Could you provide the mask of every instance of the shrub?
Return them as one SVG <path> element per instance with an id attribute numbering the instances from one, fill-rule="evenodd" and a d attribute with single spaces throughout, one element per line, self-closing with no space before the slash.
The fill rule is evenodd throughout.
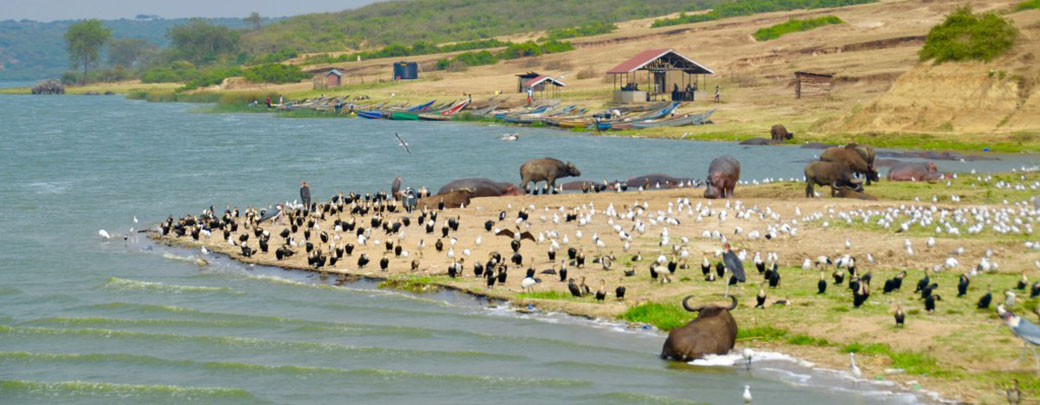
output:
<path id="1" fill-rule="evenodd" d="M 606 22 L 592 22 L 577 27 L 554 29 L 549 31 L 546 39 L 551 40 L 556 40 L 570 38 L 589 36 L 608 33 L 618 29 L 614 23 Z"/>
<path id="2" fill-rule="evenodd" d="M 792 19 L 786 22 L 757 30 L 753 35 L 757 41 L 765 41 L 778 38 L 789 33 L 805 31 L 815 28 L 828 25 L 841 24 L 845 22 L 835 16 L 824 16 L 818 18 L 802 20 Z"/>
<path id="3" fill-rule="evenodd" d="M 171 69 L 164 67 L 154 68 L 144 72 L 140 76 L 140 80 L 145 83 L 164 83 L 179 82 L 181 81 L 180 76 Z"/>
<path id="4" fill-rule="evenodd" d="M 257 56 L 249 60 L 249 64 L 254 64 L 275 63 L 298 57 L 298 52 L 294 49 L 285 49 L 262 55 Z"/>
<path id="5" fill-rule="evenodd" d="M 1020 3 L 1015 6 L 1014 11 L 1021 11 L 1031 9 L 1040 9 L 1040 0 L 1028 0 Z"/>
<path id="6" fill-rule="evenodd" d="M 194 89 L 200 87 L 204 87 L 222 84 L 224 80 L 229 77 L 239 76 L 243 75 L 243 71 L 237 66 L 229 67 L 214 67 L 205 69 L 198 74 L 194 79 L 188 80 L 185 84 L 184 89 Z"/>
<path id="7" fill-rule="evenodd" d="M 243 75 L 248 81 L 256 83 L 287 83 L 298 82 L 311 76 L 303 71 L 298 66 L 294 65 L 272 64 L 265 64 L 246 70 Z"/>
<path id="8" fill-rule="evenodd" d="M 921 61 L 933 60 L 937 64 L 949 61 L 957 61 L 972 60 L 989 61 L 1003 54 L 1014 45 L 1018 32 L 1010 21 L 990 12 L 975 15 L 969 6 L 962 6 L 949 15 L 942 23 L 931 28 L 919 55 Z"/>
<path id="9" fill-rule="evenodd" d="M 596 71 L 590 66 L 582 70 L 577 73 L 576 78 L 579 80 L 587 79 L 596 77 L 598 75 Z"/>

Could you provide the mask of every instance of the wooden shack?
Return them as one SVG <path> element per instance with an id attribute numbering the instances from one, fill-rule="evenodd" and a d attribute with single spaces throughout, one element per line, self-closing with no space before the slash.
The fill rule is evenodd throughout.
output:
<path id="1" fill-rule="evenodd" d="M 326 88 L 336 87 L 340 86 L 343 74 L 335 68 L 326 73 L 325 78 L 325 84 Z"/>
<path id="2" fill-rule="evenodd" d="M 820 96 L 825 97 L 829 95 L 832 85 L 834 75 L 830 74 L 803 72 L 795 72 L 795 83 L 796 99 L 801 99 L 803 95 L 807 97 Z"/>

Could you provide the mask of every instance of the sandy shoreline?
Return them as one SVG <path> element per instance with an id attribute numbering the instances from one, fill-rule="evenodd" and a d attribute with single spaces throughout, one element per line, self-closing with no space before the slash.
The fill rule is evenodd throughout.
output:
<path id="1" fill-rule="evenodd" d="M 700 303 L 719 299 L 725 283 L 705 281 L 699 265 L 705 256 L 714 265 L 723 234 L 737 251 L 747 250 L 748 283 L 732 290 L 742 302 L 734 314 L 741 329 L 779 328 L 787 332 L 784 338 L 753 337 L 736 345 L 778 350 L 835 370 L 846 370 L 848 344 L 884 344 L 893 352 L 922 355 L 933 367 L 885 377 L 894 360 L 884 355 L 862 355 L 860 364 L 865 376 L 877 376 L 916 388 L 912 381 L 957 401 L 994 401 L 1001 385 L 1013 375 L 1000 373 L 998 364 L 978 366 L 979 355 L 1011 359 L 1019 348 L 1012 340 L 998 348 L 973 348 L 977 339 L 1007 339 L 1007 328 L 995 329 L 999 322 L 991 312 L 966 310 L 984 288 L 982 281 L 972 286 L 970 301 L 954 301 L 957 271 L 933 275 L 946 299 L 939 305 L 946 310 L 931 314 L 912 312 L 906 331 L 891 328 L 891 312 L 896 301 L 909 311 L 923 305 L 911 292 L 923 269 L 942 262 L 950 251 L 961 246 L 972 257 L 992 248 L 1004 272 L 985 275 L 995 289 L 1015 279 L 1014 269 L 1024 269 L 1033 261 L 1031 254 L 1018 254 L 1020 243 L 984 237 L 972 238 L 938 237 L 934 248 L 925 249 L 926 235 L 891 236 L 868 229 L 837 226 L 837 218 L 846 212 L 906 206 L 906 201 L 862 201 L 797 198 L 797 183 L 737 188 L 737 199 L 708 201 L 699 197 L 703 189 L 679 189 L 642 192 L 484 198 L 474 199 L 470 207 L 442 211 L 430 235 L 415 222 L 418 213 L 384 213 L 386 221 L 395 222 L 406 216 L 413 220 L 401 236 L 373 230 L 364 247 L 359 245 L 353 232 L 341 232 L 337 242 L 330 214 L 309 239 L 326 251 L 330 243 L 358 245 L 352 256 L 345 255 L 335 266 L 322 268 L 333 279 L 343 276 L 404 280 L 400 287 L 428 284 L 511 302 L 521 309 L 530 303 L 541 310 L 594 318 L 617 319 L 630 308 L 643 303 L 677 304 L 685 294 L 694 294 Z M 853 311 L 848 287 L 830 285 L 826 296 L 815 296 L 818 269 L 800 270 L 802 260 L 823 254 L 836 257 L 847 253 L 860 258 L 860 268 L 873 272 L 876 292 L 864 307 Z M 487 289 L 484 278 L 475 278 L 472 265 L 497 250 L 508 263 L 511 254 L 510 239 L 484 230 L 484 221 L 492 221 L 494 228 L 511 229 L 521 206 L 528 210 L 530 232 L 543 242 L 522 241 L 523 266 L 509 266 L 507 282 Z M 156 237 L 160 242 L 189 247 L 202 246 L 242 262 L 310 271 L 302 245 L 291 259 L 277 261 L 273 252 L 281 244 L 280 225 L 260 225 L 271 233 L 270 252 L 246 258 L 217 232 L 196 242 L 190 237 Z M 568 297 L 566 284 L 552 275 L 537 274 L 543 281 L 534 285 L 535 294 L 521 294 L 520 282 L 529 266 L 538 273 L 560 263 L 571 246 L 587 255 L 585 268 L 568 265 L 568 278 L 584 279 L 593 293 L 603 284 L 608 295 L 603 302 Z M 778 289 L 763 288 L 768 296 L 766 309 L 752 309 L 761 279 L 752 263 L 755 253 L 777 252 L 784 280 Z M 685 254 L 688 268 L 677 270 L 667 285 L 650 279 L 649 264 L 663 253 L 667 262 L 673 250 L 660 247 L 663 229 L 669 228 L 667 248 L 678 244 L 677 257 Z M 889 296 L 879 293 L 884 280 L 905 269 L 910 274 L 901 293 Z M 408 256 L 398 258 L 390 251 L 387 271 L 380 271 L 378 263 L 386 250 L 383 243 L 388 237 L 400 244 Z M 459 229 L 442 238 L 444 249 L 438 253 L 434 246 L 448 217 L 459 218 Z M 462 275 L 455 280 L 446 277 L 450 248 L 456 259 L 465 259 Z M 553 232 L 560 246 L 554 263 L 546 258 Z M 920 250 L 913 256 L 900 255 L 904 239 L 909 239 Z M 616 257 L 609 271 L 592 259 L 605 254 Z M 823 340 L 826 344 L 792 344 L 790 339 L 803 336 Z M 626 253 L 614 224 L 633 238 Z M 586 224 L 564 221 L 567 213 L 589 216 Z M 628 290 L 624 301 L 616 301 L 613 289 L 622 284 Z M 365 252 L 372 262 L 360 270 L 355 259 Z M 421 256 L 419 270 L 412 272 L 410 262 Z M 329 234 L 329 244 L 318 241 L 321 230 Z M 934 204 L 948 209 L 959 205 L 949 201 Z M 786 306 L 772 305 L 782 297 L 792 303 Z M 872 265 L 861 259 L 869 253 L 877 261 Z M 629 208 L 647 206 L 629 218 Z M 257 240 L 250 231 L 249 246 L 257 248 Z M 957 371 L 934 377 L 935 370 Z M 356 223 L 369 226 L 368 216 Z M 506 220 L 498 221 L 501 211 L 506 211 Z M 303 240 L 302 229 L 292 236 Z M 794 234 L 779 230 L 785 224 Z M 824 270 L 830 282 L 831 267 Z M 772 231 L 777 237 L 763 238 Z M 599 236 L 600 248 L 592 239 Z M 642 261 L 631 260 L 638 253 Z M 635 270 L 628 278 L 623 272 Z M 241 226 L 234 239 L 245 230 Z"/>

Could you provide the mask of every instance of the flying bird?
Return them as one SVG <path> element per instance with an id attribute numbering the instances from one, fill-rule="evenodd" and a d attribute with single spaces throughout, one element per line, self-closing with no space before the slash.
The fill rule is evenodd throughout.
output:
<path id="1" fill-rule="evenodd" d="M 409 144 L 403 140 L 398 133 L 395 132 L 395 136 L 398 140 L 399 146 L 403 147 L 410 155 L 411 152 L 409 146 Z"/>

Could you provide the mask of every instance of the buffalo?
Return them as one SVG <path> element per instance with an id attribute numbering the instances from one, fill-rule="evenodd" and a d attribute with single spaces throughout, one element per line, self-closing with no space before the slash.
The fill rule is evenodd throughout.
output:
<path id="1" fill-rule="evenodd" d="M 683 299 L 683 307 L 688 311 L 698 313 L 698 317 L 682 327 L 672 330 L 669 334 L 663 346 L 661 354 L 661 359 L 687 362 L 711 354 L 719 355 L 728 353 L 734 346 L 737 333 L 737 325 L 735 320 L 729 312 L 737 307 L 737 300 L 735 296 L 729 296 L 733 304 L 727 308 L 714 305 L 707 305 L 693 308 L 689 306 L 688 301 L 693 296 L 688 296 Z"/>
<path id="2" fill-rule="evenodd" d="M 820 156 L 821 161 L 835 162 L 844 164 L 854 172 L 866 177 L 868 181 L 879 181 L 878 172 L 867 161 L 859 151 L 853 148 L 841 147 L 833 147 L 825 150 Z"/>
<path id="3" fill-rule="evenodd" d="M 810 198 L 815 196 L 813 189 L 814 185 L 830 186 L 832 197 L 836 195 L 840 188 L 847 187 L 862 192 L 862 179 L 855 178 L 851 169 L 847 166 L 841 163 L 824 161 L 812 161 L 804 168 L 804 173 L 806 181 L 806 197 Z"/>
<path id="4" fill-rule="evenodd" d="M 787 131 L 785 127 L 781 124 L 777 124 L 772 126 L 770 133 L 771 133 L 771 141 L 781 143 L 784 141 L 793 139 L 794 134 Z"/>
<path id="5" fill-rule="evenodd" d="M 557 159 L 547 158 L 529 160 L 522 165 L 520 169 L 521 179 L 521 189 L 527 190 L 530 183 L 538 183 L 542 181 L 546 182 L 545 190 L 547 194 L 550 191 L 555 192 L 555 180 L 559 178 L 580 176 L 581 174 L 577 167 L 571 162 L 563 162 Z"/>

